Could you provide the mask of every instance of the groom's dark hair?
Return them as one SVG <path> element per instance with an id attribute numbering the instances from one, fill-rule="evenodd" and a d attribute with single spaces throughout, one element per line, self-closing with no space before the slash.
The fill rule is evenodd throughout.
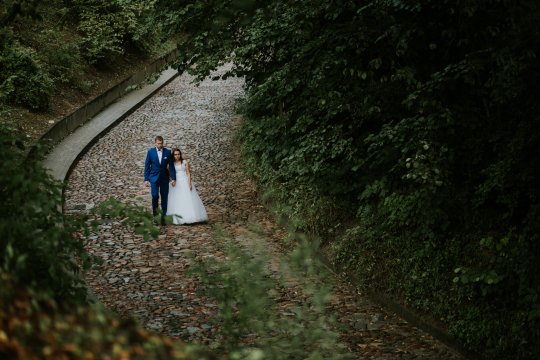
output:
<path id="1" fill-rule="evenodd" d="M 164 141 L 163 137 L 158 135 L 159 136 L 156 136 L 154 141 L 158 141 L 159 140 L 163 142 Z"/>

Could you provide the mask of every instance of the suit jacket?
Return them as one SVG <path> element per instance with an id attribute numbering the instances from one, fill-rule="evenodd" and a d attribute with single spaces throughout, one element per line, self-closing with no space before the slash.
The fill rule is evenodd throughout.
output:
<path id="1" fill-rule="evenodd" d="M 148 150 L 145 163 L 144 174 L 144 181 L 150 181 L 151 183 L 155 183 L 159 181 L 164 182 L 168 182 L 169 176 L 174 180 L 176 180 L 176 172 L 174 166 L 174 161 L 171 150 L 164 148 L 162 150 L 162 160 L 160 164 L 157 149 L 154 147 Z"/>

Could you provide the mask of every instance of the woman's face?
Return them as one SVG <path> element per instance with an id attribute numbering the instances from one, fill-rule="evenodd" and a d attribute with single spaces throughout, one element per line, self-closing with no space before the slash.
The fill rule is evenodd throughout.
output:
<path id="1" fill-rule="evenodd" d="M 176 151 L 174 153 L 174 158 L 175 160 L 179 160 L 181 156 L 180 152 Z"/>

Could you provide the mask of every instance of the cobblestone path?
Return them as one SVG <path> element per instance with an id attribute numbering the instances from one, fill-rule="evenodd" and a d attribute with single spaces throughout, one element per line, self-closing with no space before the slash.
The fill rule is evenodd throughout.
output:
<path id="1" fill-rule="evenodd" d="M 162 89 L 140 108 L 98 141 L 81 159 L 71 173 L 65 195 L 65 211 L 69 213 L 89 208 L 110 197 L 150 207 L 149 190 L 143 185 L 143 170 L 146 151 L 152 146 L 155 135 L 162 135 L 168 148 L 179 146 L 191 161 L 194 181 L 209 214 L 210 223 L 187 226 L 166 225 L 157 239 L 147 241 L 116 221 L 102 224 L 98 231 L 85 239 L 87 251 L 104 259 L 102 267 L 87 272 L 86 280 L 89 286 L 103 304 L 123 316 L 133 316 L 149 329 L 191 342 L 211 343 L 215 338 L 218 330 L 209 322 L 216 312 L 216 302 L 197 294 L 197 280 L 185 273 L 190 264 L 186 253 L 191 252 L 197 258 L 213 257 L 221 260 L 225 256 L 212 237 L 216 224 L 222 227 L 232 236 L 240 239 L 246 234 L 249 223 L 256 223 L 264 229 L 266 247 L 275 265 L 283 252 L 278 241 L 287 234 L 278 226 L 260 203 L 253 184 L 241 171 L 238 164 L 238 152 L 233 140 L 234 131 L 240 120 L 234 111 L 236 99 L 243 95 L 242 83 L 238 78 L 224 81 L 205 80 L 198 87 L 191 84 L 191 78 L 184 74 Z M 413 327 L 403 320 L 375 305 L 341 280 L 334 278 L 335 288 L 331 309 L 344 328 L 341 339 L 356 357 L 362 359 L 460 359 L 459 355 L 425 333 Z M 292 284 L 281 297 L 284 307 L 302 302 L 302 290 L 298 284 Z"/>

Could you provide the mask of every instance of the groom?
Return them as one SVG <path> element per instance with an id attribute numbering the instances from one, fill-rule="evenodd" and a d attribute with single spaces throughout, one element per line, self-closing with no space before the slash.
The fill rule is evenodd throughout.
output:
<path id="1" fill-rule="evenodd" d="M 145 186 L 151 188 L 152 204 L 153 215 L 156 216 L 158 207 L 159 195 L 161 195 L 161 207 L 162 209 L 161 224 L 165 226 L 165 216 L 167 212 L 167 204 L 169 188 L 169 176 L 172 178 L 171 185 L 175 187 L 176 173 L 174 166 L 174 160 L 171 153 L 171 150 L 163 147 L 163 137 L 159 136 L 156 136 L 155 141 L 155 147 L 149 149 L 146 158 L 144 172 L 144 178 Z"/>

